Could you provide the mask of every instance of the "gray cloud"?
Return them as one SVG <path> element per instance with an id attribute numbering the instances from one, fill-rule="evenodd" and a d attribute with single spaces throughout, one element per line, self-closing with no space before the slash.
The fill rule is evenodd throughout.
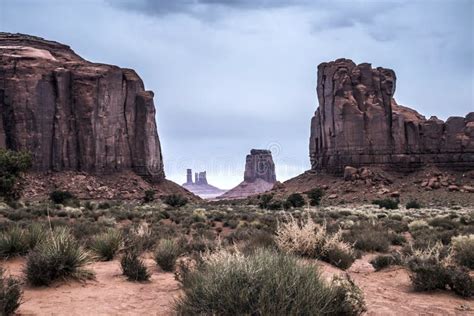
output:
<path id="1" fill-rule="evenodd" d="M 398 77 L 395 99 L 401 104 L 413 107 L 426 116 L 436 115 L 444 119 L 451 115 L 464 115 L 473 109 L 474 102 L 473 1 L 318 1 L 205 1 L 141 1 L 131 10 L 132 1 L 92 0 L 64 1 L 2 0 L 0 4 L 0 30 L 33 34 L 70 45 L 78 54 L 92 61 L 114 64 L 135 69 L 143 79 L 147 88 L 155 91 L 158 127 L 162 143 L 167 177 L 179 183 L 184 182 L 185 168 L 208 169 L 208 175 L 215 185 L 229 188 L 241 181 L 246 155 L 251 148 L 278 148 L 276 158 L 278 180 L 285 180 L 309 168 L 308 145 L 310 119 L 317 107 L 316 90 L 316 68 L 319 63 L 343 57 L 394 69 Z"/>

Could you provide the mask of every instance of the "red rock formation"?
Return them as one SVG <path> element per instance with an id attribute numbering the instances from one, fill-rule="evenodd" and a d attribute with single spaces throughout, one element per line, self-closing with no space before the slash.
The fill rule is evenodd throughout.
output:
<path id="1" fill-rule="evenodd" d="M 398 105 L 393 98 L 396 85 L 396 77 L 393 70 L 381 68 L 373 69 L 370 64 L 365 63 L 358 65 L 347 59 L 339 59 L 333 62 L 319 64 L 317 90 L 320 105 L 311 121 L 310 154 L 313 170 L 322 169 L 333 172 L 342 172 L 345 166 L 359 167 L 372 165 L 389 166 L 398 169 L 409 170 L 427 164 L 432 164 L 460 169 L 474 169 L 474 113 L 470 113 L 465 117 L 450 117 L 445 123 L 435 117 L 427 119 L 414 110 Z"/>
<path id="2" fill-rule="evenodd" d="M 273 188 L 273 187 L 276 182 L 275 165 L 273 161 L 271 151 L 267 150 L 252 149 L 250 154 L 246 156 L 246 160 L 244 176 L 244 181 L 229 191 L 218 197 L 220 199 L 237 199 L 265 192 Z"/>
<path id="3" fill-rule="evenodd" d="M 93 63 L 83 59 L 72 51 L 68 46 L 28 35 L 0 33 L 0 147 L 16 150 L 27 150 L 32 153 L 34 171 L 58 171 L 67 170 L 84 171 L 99 174 L 112 173 L 123 170 L 131 170 L 152 180 L 160 180 L 164 178 L 162 157 L 155 119 L 155 110 L 152 91 L 145 91 L 143 82 L 133 70 L 120 68 L 116 66 Z"/>

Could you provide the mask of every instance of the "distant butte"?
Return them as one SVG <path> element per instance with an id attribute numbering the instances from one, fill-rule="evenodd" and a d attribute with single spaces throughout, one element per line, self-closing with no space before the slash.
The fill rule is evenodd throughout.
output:
<path id="1" fill-rule="evenodd" d="M 211 199 L 216 197 L 226 192 L 226 191 L 218 188 L 209 184 L 207 180 L 206 171 L 197 173 L 195 173 L 195 179 L 193 183 L 192 169 L 187 169 L 187 181 L 182 186 L 186 189 L 198 196 L 205 199 Z"/>
<path id="2" fill-rule="evenodd" d="M 247 155 L 246 160 L 244 176 L 244 181 L 234 188 L 217 198 L 220 199 L 234 199 L 243 198 L 271 190 L 276 182 L 275 165 L 273 161 L 271 152 L 270 150 L 252 149 L 249 155 Z"/>

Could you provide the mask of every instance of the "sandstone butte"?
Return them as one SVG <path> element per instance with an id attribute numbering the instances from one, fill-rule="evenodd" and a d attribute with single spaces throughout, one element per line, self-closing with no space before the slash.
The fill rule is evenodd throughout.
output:
<path id="1" fill-rule="evenodd" d="M 218 199 L 234 199 L 243 198 L 271 190 L 276 182 L 275 165 L 273 161 L 271 152 L 270 150 L 256 149 L 252 149 L 250 153 L 246 157 L 244 176 L 244 181 L 229 191 L 218 197 Z"/>
<path id="2" fill-rule="evenodd" d="M 32 153 L 34 171 L 78 171 L 101 175 L 130 170 L 147 179 L 156 182 L 164 179 L 163 162 L 155 118 L 154 93 L 145 90 L 143 82 L 134 70 L 109 65 L 90 62 L 80 57 L 68 46 L 36 37 L 19 34 L 0 33 L 0 147 L 15 150 L 26 150 Z"/>
<path id="3" fill-rule="evenodd" d="M 396 83 L 396 76 L 393 70 L 379 67 L 374 69 L 369 63 L 356 64 L 346 58 L 318 65 L 317 90 L 319 105 L 311 122 L 311 132 L 309 149 L 312 169 L 327 171 L 333 173 L 342 173 L 346 166 L 359 167 L 375 166 L 384 167 L 398 171 L 411 171 L 426 165 L 459 170 L 474 170 L 474 111 L 463 117 L 450 117 L 445 122 L 435 117 L 427 119 L 416 111 L 397 104 L 394 98 Z"/>

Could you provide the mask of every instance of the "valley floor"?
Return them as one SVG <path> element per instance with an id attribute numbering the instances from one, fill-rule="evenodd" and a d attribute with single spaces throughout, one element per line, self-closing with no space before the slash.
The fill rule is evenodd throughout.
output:
<path id="1" fill-rule="evenodd" d="M 164 273 L 158 269 L 152 259 L 144 259 L 152 275 L 149 283 L 129 282 L 122 276 L 118 260 L 106 262 L 96 262 L 87 267 L 96 273 L 96 280 L 81 282 L 60 282 L 50 287 L 35 288 L 25 287 L 24 300 L 18 311 L 19 315 L 173 315 L 173 301 L 180 296 L 180 285 L 174 278 L 173 273 Z M 376 273 L 369 262 L 375 254 L 368 254 L 357 260 L 347 272 L 359 287 L 363 290 L 368 309 L 365 315 L 472 315 L 474 308 L 474 300 L 460 298 L 446 291 L 440 291 L 428 293 L 419 293 L 413 292 L 407 271 L 401 267 L 391 267 Z M 21 276 L 24 263 L 24 259 L 18 258 L 5 261 L 4 266 L 9 273 L 16 276 Z M 346 273 L 322 261 L 320 265 L 324 276 L 329 278 L 336 274 Z"/>

